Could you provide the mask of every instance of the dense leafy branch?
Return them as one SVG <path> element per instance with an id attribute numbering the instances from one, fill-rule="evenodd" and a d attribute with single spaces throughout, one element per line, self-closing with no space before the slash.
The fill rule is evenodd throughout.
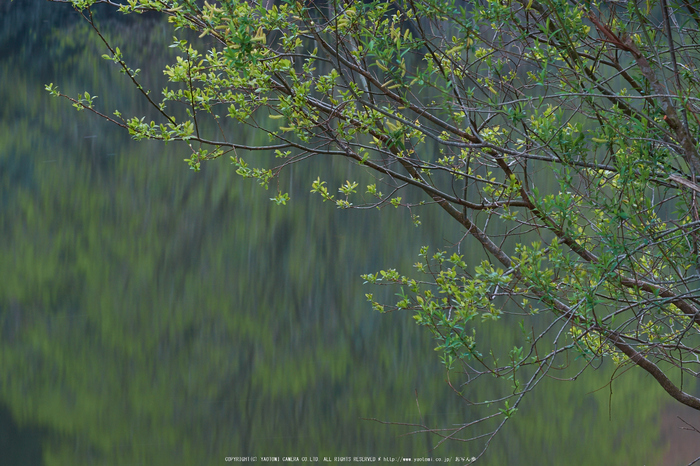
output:
<path id="1" fill-rule="evenodd" d="M 569 366 L 572 352 L 584 357 L 589 368 L 605 358 L 621 368 L 635 366 L 649 373 L 672 398 L 700 410 L 700 400 L 682 387 L 683 374 L 698 377 L 699 288 L 698 251 L 700 228 L 697 200 L 700 160 L 694 135 L 700 128 L 700 74 L 696 68 L 700 47 L 697 12 L 689 4 L 657 2 L 619 4 L 556 0 L 505 2 L 495 0 L 345 1 L 265 3 L 230 1 L 195 3 L 184 0 L 130 0 L 126 3 L 70 0 L 105 42 L 110 54 L 104 57 L 118 65 L 162 117 L 160 122 L 99 111 L 88 93 L 72 102 L 126 128 L 134 138 L 187 142 L 192 149 L 191 169 L 229 152 L 237 173 L 266 187 L 284 169 L 309 157 L 345 157 L 376 178 L 358 193 L 363 173 L 332 190 L 320 175 L 310 190 L 341 208 L 406 206 L 417 224 L 421 223 L 413 209 L 422 204 L 440 206 L 485 251 L 486 261 L 468 265 L 460 254 L 423 249 L 415 266 L 421 280 L 389 270 L 366 274 L 366 282 L 402 286 L 399 301 L 388 307 L 367 296 L 377 311 L 412 310 L 416 321 L 434 333 L 453 388 L 471 404 L 486 408 L 487 414 L 450 432 L 429 429 L 447 440 L 482 423 L 488 432 L 467 439 L 486 439 L 485 447 L 541 379 Z M 108 3 L 125 13 L 162 12 L 185 39 L 173 39 L 179 58 L 163 71 L 173 88 L 164 88 L 159 103 L 140 85 L 119 49 L 101 34 L 90 9 L 94 3 Z M 507 381 L 505 389 L 490 400 L 470 400 L 467 386 L 487 373 Z M 234 123 L 248 125 L 269 137 L 270 144 L 241 145 L 231 141 L 234 130 L 219 114 L 225 112 Z M 487 341 L 488 328 L 499 323 L 521 327 L 511 349 Z M 245 151 L 266 151 L 282 161 L 271 162 L 242 155 Z M 427 196 L 428 201 L 409 202 L 408 188 Z M 273 200 L 282 205 L 291 198 L 280 188 Z M 200 36 L 189 41 L 190 29 Z M 53 95 L 64 95 L 50 84 Z"/>

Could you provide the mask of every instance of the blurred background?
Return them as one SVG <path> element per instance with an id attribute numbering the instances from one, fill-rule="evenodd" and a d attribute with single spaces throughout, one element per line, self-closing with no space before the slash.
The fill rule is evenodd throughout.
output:
<path id="1" fill-rule="evenodd" d="M 222 464 L 225 456 L 360 456 L 469 457 L 480 453 L 483 443 L 444 442 L 407 426 L 378 423 L 367 418 L 396 423 L 425 423 L 436 429 L 466 423 L 481 415 L 451 391 L 429 334 L 414 324 L 410 313 L 378 314 L 366 303 L 365 292 L 390 301 L 397 291 L 363 285 L 361 274 L 393 267 L 409 275 L 422 245 L 450 248 L 464 236 L 447 216 L 428 208 L 419 212 L 423 225 L 415 227 L 407 210 L 340 211 L 309 193 L 311 181 L 320 175 L 332 184 L 356 176 L 357 167 L 341 160 L 312 162 L 289 169 L 280 181 L 293 200 L 285 208 L 268 201 L 275 194 L 237 176 L 227 159 L 213 161 L 196 174 L 187 168 L 183 146 L 131 141 L 127 133 L 48 95 L 44 88 L 50 82 L 72 96 L 85 91 L 98 96 L 96 107 L 108 115 L 118 108 L 124 115 L 154 115 L 114 64 L 99 57 L 107 51 L 80 16 L 66 5 L 37 0 L 0 1 L 0 465 L 171 465 Z M 700 455 L 700 435 L 684 430 L 679 417 L 700 428 L 700 415 L 676 405 L 650 377 L 634 369 L 620 376 L 604 368 L 586 373 L 574 382 L 546 381 L 532 393 L 490 447 L 481 464 L 508 465 L 556 464 L 685 465 Z M 123 51 L 132 68 L 141 68 L 144 84 L 157 94 L 164 84 L 162 69 L 171 58 L 174 31 L 156 16 L 125 17 L 100 8 L 96 16 L 105 36 Z M 494 325 L 487 337 L 510 347 L 515 328 Z M 261 136 L 232 127 L 231 139 L 244 143 L 262 142 Z M 481 260 L 482 252 L 466 239 L 461 248 L 467 261 Z M 470 387 L 465 396 L 488 399 L 489 381 Z"/>

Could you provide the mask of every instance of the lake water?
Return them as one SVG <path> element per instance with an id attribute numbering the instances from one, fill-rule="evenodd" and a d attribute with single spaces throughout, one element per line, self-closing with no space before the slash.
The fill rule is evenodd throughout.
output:
<path id="1" fill-rule="evenodd" d="M 385 424 L 367 419 L 444 428 L 469 422 L 478 414 L 449 388 L 430 337 L 406 313 L 381 315 L 371 310 L 363 294 L 384 292 L 363 284 L 360 274 L 390 267 L 409 272 L 421 246 L 448 247 L 464 235 L 444 214 L 422 211 L 423 226 L 416 228 L 405 210 L 341 211 L 309 194 L 311 179 L 355 176 L 358 168 L 339 160 L 297 166 L 281 178 L 293 201 L 283 208 L 268 201 L 275 194 L 237 176 L 227 160 L 214 161 L 195 174 L 182 161 L 187 155 L 182 146 L 130 141 L 127 134 L 48 95 L 43 86 L 51 82 L 70 94 L 89 90 L 103 110 L 144 115 L 150 112 L 113 65 L 99 57 L 106 51 L 70 8 L 41 1 L 1 0 L 0 41 L 0 461 L 2 465 L 184 465 L 223 464 L 227 456 L 284 457 L 407 457 L 452 460 L 479 454 L 483 443 L 443 442 L 408 425 Z M 611 371 L 586 372 L 575 382 L 545 381 L 495 439 L 480 465 L 686 464 L 700 455 L 700 435 L 685 431 L 678 416 L 699 427 L 700 416 L 674 404 L 649 377 L 633 369 L 610 384 Z M 104 31 L 143 71 L 146 84 L 158 86 L 173 32 L 152 18 L 124 21 L 104 16 Z M 508 346 L 515 330 L 505 327 L 489 335 Z M 467 239 L 462 247 L 468 261 L 480 254 Z M 468 394 L 484 398 L 491 389 L 486 382 Z M 253 142 L 259 135 L 239 132 L 236 140 Z"/>

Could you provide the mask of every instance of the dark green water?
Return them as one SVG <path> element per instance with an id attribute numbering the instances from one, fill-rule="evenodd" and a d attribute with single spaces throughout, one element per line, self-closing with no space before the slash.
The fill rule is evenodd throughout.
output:
<path id="1" fill-rule="evenodd" d="M 307 193 L 315 176 L 343 180 L 357 169 L 339 160 L 299 166 L 282 178 L 293 200 L 285 209 L 269 202 L 272 193 L 238 177 L 226 160 L 214 162 L 195 175 L 182 160 L 187 155 L 181 146 L 130 142 L 128 135 L 47 95 L 43 87 L 51 81 L 67 92 L 90 91 L 103 109 L 146 114 L 149 110 L 110 64 L 99 58 L 105 51 L 69 8 L 44 2 L 1 0 L 0 59 L 0 392 L 0 465 L 222 465 L 226 456 L 326 456 L 399 456 L 455 458 L 479 454 L 481 443 L 446 442 L 433 451 L 440 439 L 423 434 L 407 435 L 413 428 L 367 421 L 363 418 L 446 427 L 471 421 L 477 413 L 450 391 L 430 339 L 407 314 L 379 315 L 370 310 L 363 293 L 383 293 L 363 284 L 359 274 L 389 267 L 409 272 L 421 245 L 444 246 L 459 240 L 463 233 L 437 212 L 420 212 L 424 225 L 415 229 L 407 212 L 393 210 L 352 212 L 338 210 Z M 700 454 L 700 437 L 681 431 L 677 415 L 698 426 L 700 416 L 675 407 L 649 378 L 634 370 L 617 379 L 609 390 L 610 372 L 600 371 L 581 376 L 575 383 L 544 382 L 493 443 L 482 464 L 504 465 L 565 464 L 686 464 Z M 105 32 L 142 68 L 147 83 L 158 84 L 171 30 L 147 17 L 133 22 L 104 18 Z M 504 326 L 489 336 L 510 347 L 514 331 Z M 490 387 L 481 383 L 468 394 L 487 397 Z M 258 135 L 238 132 L 235 139 L 253 142 Z"/>

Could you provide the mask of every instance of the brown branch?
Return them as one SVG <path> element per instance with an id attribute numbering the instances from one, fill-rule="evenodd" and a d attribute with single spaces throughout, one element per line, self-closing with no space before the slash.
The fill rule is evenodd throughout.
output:
<path id="1" fill-rule="evenodd" d="M 695 397 L 684 392 L 674 384 L 658 366 L 646 358 L 643 354 L 636 350 L 624 340 L 619 333 L 606 329 L 596 324 L 590 327 L 590 331 L 594 331 L 604 337 L 627 356 L 631 361 L 654 377 L 664 390 L 675 399 L 685 405 L 700 411 L 700 398 Z M 575 312 L 569 307 L 560 301 L 553 298 L 537 290 L 533 290 L 535 294 L 548 304 L 561 312 L 563 316 L 569 319 L 575 319 Z"/>
<path id="2" fill-rule="evenodd" d="M 623 340 L 620 335 L 615 332 L 611 332 L 601 328 L 595 329 L 607 338 L 633 362 L 654 377 L 664 390 L 675 399 L 685 405 L 700 411 L 700 398 L 695 397 L 686 393 L 676 386 L 657 365 L 645 358 L 643 354 L 637 351 Z"/>
<path id="3" fill-rule="evenodd" d="M 700 173 L 700 157 L 695 146 L 695 142 L 685 126 L 681 121 L 671 100 L 665 88 L 659 81 L 648 61 L 638 48 L 631 37 L 626 36 L 621 39 L 621 49 L 630 52 L 635 60 L 641 72 L 651 85 L 659 96 L 661 107 L 665 114 L 664 119 L 668 125 L 674 132 L 684 151 L 684 157 L 688 164 L 693 168 L 695 173 Z"/>

